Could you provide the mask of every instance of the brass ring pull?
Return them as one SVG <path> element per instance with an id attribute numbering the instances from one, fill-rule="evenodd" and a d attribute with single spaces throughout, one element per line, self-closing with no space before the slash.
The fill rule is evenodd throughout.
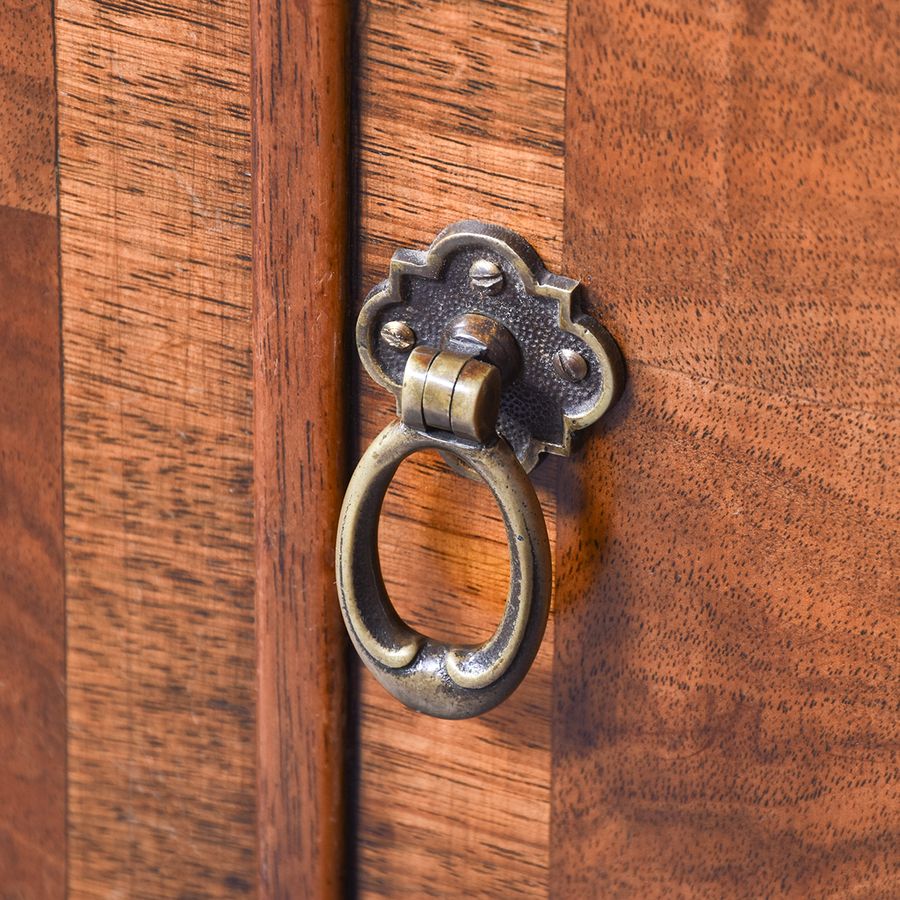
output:
<path id="1" fill-rule="evenodd" d="M 400 421 L 388 426 L 366 451 L 349 483 L 339 523 L 335 563 L 341 611 L 353 644 L 367 667 L 390 693 L 412 708 L 442 718 L 466 718 L 486 712 L 511 694 L 524 678 L 536 654 L 546 626 L 551 594 L 551 564 L 547 531 L 539 502 L 527 475 L 543 452 L 569 455 L 574 432 L 595 422 L 610 406 L 623 387 L 624 367 L 613 337 L 577 307 L 577 281 L 546 271 L 533 247 L 513 231 L 483 222 L 461 221 L 443 230 L 425 251 L 398 250 L 393 257 L 388 278 L 371 291 L 357 321 L 357 347 L 364 366 L 376 382 L 395 394 Z M 511 565 L 509 590 L 501 620 L 489 639 L 477 646 L 454 646 L 422 635 L 402 620 L 387 595 L 378 559 L 378 523 L 386 493 L 402 459 L 425 447 L 438 450 L 458 474 L 482 479 L 493 493 L 505 522 Z"/>
<path id="2" fill-rule="evenodd" d="M 350 482 L 341 513 L 337 550 L 339 595 L 343 616 L 354 645 L 368 668 L 388 691 L 410 707 L 441 718 L 463 718 L 478 715 L 497 705 L 516 688 L 529 669 L 540 644 L 547 621 L 551 589 L 551 566 L 548 536 L 540 505 L 527 475 L 509 446 L 499 437 L 490 445 L 463 440 L 448 433 L 425 433 L 398 422 L 387 427 L 366 451 Z M 479 646 L 452 646 L 417 633 L 400 618 L 387 595 L 380 569 L 377 547 L 378 522 L 384 497 L 399 465 L 408 455 L 429 447 L 458 457 L 485 481 L 499 505 L 507 533 L 511 559 L 510 586 L 503 615 L 494 634 Z"/>

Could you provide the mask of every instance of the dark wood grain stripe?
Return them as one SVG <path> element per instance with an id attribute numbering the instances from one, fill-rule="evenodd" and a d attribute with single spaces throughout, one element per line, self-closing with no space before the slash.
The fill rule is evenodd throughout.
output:
<path id="1" fill-rule="evenodd" d="M 895 473 L 900 444 L 897 366 L 897 113 L 896 21 L 881 4 L 770 2 L 731 4 L 574 0 L 569 23 L 565 270 L 585 280 L 590 306 L 620 340 L 631 373 L 627 394 L 575 464 L 560 467 L 557 636 L 555 665 L 551 880 L 557 897 L 897 897 L 896 716 L 898 498 Z"/>
<path id="2" fill-rule="evenodd" d="M 346 747 L 346 638 L 335 591 L 334 542 L 345 477 L 346 410 L 350 365 L 344 341 L 349 258 L 347 253 L 349 96 L 347 78 L 349 19 L 347 4 L 321 1 L 296 4 L 270 0 L 257 0 L 252 4 L 254 129 L 254 452 L 256 504 L 256 604 L 258 660 L 258 747 L 260 895 L 273 898 L 340 897 L 346 876 L 344 793 Z"/>
<path id="3" fill-rule="evenodd" d="M 52 3 L 6 3 L 0 23 L 0 896 L 37 899 L 62 897 L 65 889 L 65 622 L 63 573 L 61 403 L 56 166 L 56 127 Z"/>

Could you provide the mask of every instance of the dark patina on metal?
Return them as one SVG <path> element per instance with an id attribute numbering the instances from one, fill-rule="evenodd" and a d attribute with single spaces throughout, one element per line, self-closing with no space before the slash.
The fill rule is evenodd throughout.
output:
<path id="1" fill-rule="evenodd" d="M 578 281 L 546 271 L 536 251 L 518 234 L 503 227 L 476 221 L 460 221 L 444 229 L 425 251 L 402 249 L 393 255 L 388 277 L 370 292 L 358 320 L 356 337 L 361 359 L 372 378 L 399 398 L 408 352 L 381 337 L 387 323 L 403 323 L 416 337 L 416 344 L 440 349 L 451 339 L 453 323 L 465 316 L 478 315 L 503 327 L 517 347 L 520 367 L 505 381 L 496 431 L 510 444 L 526 471 L 533 469 L 543 451 L 568 456 L 573 432 L 594 423 L 613 404 L 624 382 L 624 367 L 619 349 L 607 330 L 578 309 Z M 578 356 L 584 361 L 584 374 L 575 379 L 566 369 L 566 362 Z"/>
<path id="2" fill-rule="evenodd" d="M 426 251 L 399 250 L 393 257 L 389 277 L 370 293 L 357 324 L 357 348 L 370 375 L 397 396 L 399 421 L 387 427 L 366 451 L 349 484 L 340 519 L 336 559 L 341 610 L 355 648 L 379 682 L 404 703 L 423 712 L 445 718 L 466 718 L 484 713 L 512 693 L 527 673 L 545 631 L 551 592 L 551 559 L 546 527 L 537 497 L 527 475 L 543 451 L 568 455 L 573 432 L 592 423 L 609 408 L 620 391 L 625 373 L 617 346 L 603 328 L 576 308 L 577 281 L 549 273 L 529 244 L 509 229 L 467 220 L 447 227 Z M 435 448 L 467 475 L 482 478 L 495 496 L 506 526 L 511 565 L 509 592 L 501 621 L 490 639 L 477 646 L 452 646 L 416 632 L 399 617 L 385 590 L 377 552 L 378 521 L 385 494 L 402 459 L 423 448 Z"/>

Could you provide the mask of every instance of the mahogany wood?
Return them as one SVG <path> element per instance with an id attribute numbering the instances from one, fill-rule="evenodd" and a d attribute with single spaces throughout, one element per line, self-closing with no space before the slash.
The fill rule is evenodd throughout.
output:
<path id="1" fill-rule="evenodd" d="M 42 899 L 62 896 L 65 886 L 65 658 L 62 513 L 61 393 L 55 135 L 56 113 L 54 79 L 52 4 L 47 2 L 6 4 L 0 23 L 0 363 L 0 896 Z"/>
<path id="2" fill-rule="evenodd" d="M 258 745 L 260 892 L 265 897 L 337 897 L 342 895 L 346 875 L 344 774 L 350 739 L 346 726 L 346 637 L 335 592 L 334 544 L 345 476 L 349 352 L 344 343 L 349 258 L 347 253 L 349 88 L 347 74 L 349 23 L 347 4 L 322 1 L 295 4 L 272 0 L 255 0 L 252 7 L 254 127 L 254 461 L 256 505 L 256 612 L 258 663 Z"/>
<path id="3" fill-rule="evenodd" d="M 56 11 L 59 97 L 64 368 L 69 712 L 69 891 L 73 897 L 236 897 L 256 893 L 256 805 L 254 580 L 249 87 L 249 5 L 245 0 L 105 3 L 88 0 L 57 0 Z"/>
<path id="4" fill-rule="evenodd" d="M 560 467 L 551 878 L 555 897 L 897 897 L 896 716 L 897 491 L 897 310 L 896 21 L 878 4 L 776 2 L 735 4 L 574 0 L 570 16 L 567 118 L 565 269 L 585 280 L 591 308 L 619 338 L 631 371 L 628 393 L 577 464 Z"/>
<path id="5" fill-rule="evenodd" d="M 59 897 L 64 885 L 65 700 L 68 690 L 68 891 L 73 896 L 339 896 L 353 867 L 361 896 L 755 897 L 896 896 L 896 702 L 897 417 L 896 24 L 883 6 L 774 0 L 739 4 L 370 0 L 358 6 L 355 45 L 359 256 L 353 310 L 401 246 L 423 246 L 448 222 L 471 215 L 513 226 L 534 242 L 550 268 L 583 277 L 587 304 L 621 342 L 631 374 L 626 397 L 573 461 L 545 463 L 536 475 L 553 539 L 559 517 L 555 611 L 537 666 L 513 699 L 479 721 L 443 723 L 408 712 L 360 672 L 355 861 L 343 850 L 344 677 L 331 544 L 344 465 L 342 369 L 353 356 L 345 335 L 347 6 L 277 0 L 159 3 L 57 0 L 69 678 L 64 673 L 53 85 L 49 4 L 13 2 L 0 28 L 0 142 L 0 797 L 0 891 Z M 501 523 L 488 493 L 424 454 L 403 465 L 385 508 L 379 544 L 389 590 L 407 618 L 437 635 L 477 639 L 494 625 L 505 597 L 507 554 Z M 358 439 L 365 443 L 394 416 L 393 399 L 360 376 Z"/>
<path id="6" fill-rule="evenodd" d="M 360 5 L 357 33 L 358 162 L 361 278 L 355 289 L 357 310 L 369 288 L 385 277 L 391 254 L 399 247 L 425 247 L 440 229 L 456 219 L 476 217 L 512 226 L 533 242 L 550 268 L 558 268 L 562 252 L 565 1 L 528 0 L 518 5 L 451 0 L 375 0 Z M 545 895 L 548 889 L 551 619 L 545 643 L 532 672 L 511 700 L 481 719 L 451 722 L 430 719 L 402 708 L 364 671 L 359 678 L 359 801 L 357 829 L 357 869 L 361 896 L 378 897 Z M 384 575 L 393 600 L 407 619 L 438 636 L 478 640 L 493 630 L 505 600 L 509 566 L 504 531 L 489 491 L 450 473 L 436 457 L 420 453 L 401 466 L 382 515 L 379 542 Z M 393 399 L 362 375 L 360 397 L 361 440 L 364 445 L 396 415 Z M 552 538 L 554 505 L 543 475 L 541 495 Z"/>

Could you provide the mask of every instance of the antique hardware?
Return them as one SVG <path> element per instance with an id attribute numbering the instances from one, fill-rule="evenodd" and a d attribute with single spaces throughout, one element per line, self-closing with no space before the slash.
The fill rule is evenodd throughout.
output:
<path id="1" fill-rule="evenodd" d="M 595 422 L 613 403 L 625 378 L 618 347 L 604 328 L 575 308 L 577 281 L 547 272 L 531 245 L 507 228 L 465 220 L 445 228 L 425 251 L 399 250 L 393 256 L 389 277 L 372 290 L 359 316 L 356 335 L 359 354 L 369 374 L 397 397 L 399 420 L 388 426 L 365 452 L 348 486 L 339 523 L 336 560 L 341 608 L 351 639 L 367 667 L 392 694 L 414 709 L 444 718 L 464 718 L 482 714 L 503 700 L 518 686 L 534 659 L 546 626 L 551 590 L 550 548 L 541 508 L 527 475 L 544 451 L 568 456 L 574 432 Z M 506 526 L 511 562 L 510 586 L 502 619 L 493 635 L 481 645 L 454 647 L 416 632 L 399 618 L 385 590 L 378 559 L 377 532 L 382 502 L 401 460 L 423 448 L 436 448 L 463 473 L 484 479 L 497 501 Z"/>

